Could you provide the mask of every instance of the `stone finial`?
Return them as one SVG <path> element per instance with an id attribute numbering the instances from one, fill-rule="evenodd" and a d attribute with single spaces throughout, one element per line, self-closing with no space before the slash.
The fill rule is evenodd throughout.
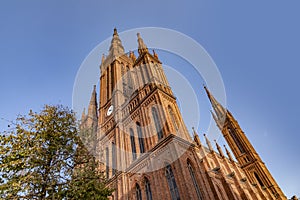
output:
<path id="1" fill-rule="evenodd" d="M 153 54 L 154 58 L 158 59 L 158 54 L 156 53 L 154 49 L 153 50 Z"/>
<path id="2" fill-rule="evenodd" d="M 134 62 L 136 61 L 136 57 L 133 51 L 130 51 L 129 56 Z"/>
<path id="3" fill-rule="evenodd" d="M 221 156 L 222 157 L 224 158 L 225 157 L 223 152 L 221 148 L 217 142 L 218 141 L 214 140 L 216 144 L 217 149 L 219 153 Z"/>
<path id="4" fill-rule="evenodd" d="M 141 54 L 145 52 L 148 52 L 148 49 L 143 40 L 141 37 L 140 33 L 137 33 L 138 41 L 138 50 L 139 54 Z"/>
<path id="5" fill-rule="evenodd" d="M 105 55 L 103 53 L 102 55 L 102 60 L 101 58 L 102 65 L 104 63 L 105 59 Z"/>
<path id="6" fill-rule="evenodd" d="M 117 28 L 115 26 L 113 35 L 118 35 Z"/>
<path id="7" fill-rule="evenodd" d="M 232 157 L 230 152 L 229 151 L 226 147 L 226 145 L 224 145 L 225 150 L 228 157 L 231 162 L 233 162 L 234 161 Z"/>
<path id="8" fill-rule="evenodd" d="M 199 147 L 202 146 L 200 139 L 194 128 L 195 127 L 192 127 L 194 140 Z"/>
<path id="9" fill-rule="evenodd" d="M 84 120 L 86 116 L 85 113 L 86 112 L 84 107 L 81 118 L 81 120 Z"/>
<path id="10" fill-rule="evenodd" d="M 210 151 L 214 151 L 213 150 L 211 143 L 207 137 L 205 133 L 204 135 L 206 142 L 207 145 Z"/>

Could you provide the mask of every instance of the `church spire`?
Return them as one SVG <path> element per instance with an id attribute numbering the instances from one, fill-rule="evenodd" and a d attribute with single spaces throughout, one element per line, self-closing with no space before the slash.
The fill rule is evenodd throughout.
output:
<path id="1" fill-rule="evenodd" d="M 124 48 L 120 39 L 116 28 L 114 28 L 114 30 L 113 37 L 111 41 L 111 45 L 109 49 L 109 56 L 107 57 L 111 57 L 114 61 L 114 59 L 123 55 L 124 53 Z"/>
<path id="2" fill-rule="evenodd" d="M 222 125 L 225 120 L 227 111 L 214 97 L 207 88 L 205 85 L 204 88 L 210 101 L 213 108 L 215 112 L 215 114 L 212 112 L 213 117 L 216 122 L 218 125 Z M 221 128 L 220 126 L 219 128 Z"/>
<path id="3" fill-rule="evenodd" d="M 94 85 L 93 91 L 91 97 L 88 108 L 88 118 L 90 119 L 97 120 L 97 104 L 96 89 L 96 85 Z"/>
<path id="4" fill-rule="evenodd" d="M 257 179 L 261 183 L 260 185 L 266 187 L 272 193 L 274 197 L 281 197 L 278 199 L 286 199 L 283 193 L 270 173 L 258 154 L 240 127 L 238 123 L 229 111 L 224 108 L 213 96 L 208 89 L 204 85 L 204 88 L 215 112 L 215 115 L 213 114 L 215 120 L 225 139 L 236 159 L 246 173 L 247 178 L 252 182 L 256 182 Z M 229 155 L 228 150 L 227 153 Z M 229 159 L 232 160 L 232 158 Z"/>
<path id="5" fill-rule="evenodd" d="M 138 41 L 138 51 L 140 55 L 145 52 L 148 52 L 148 49 L 140 35 L 140 33 L 137 33 Z"/>

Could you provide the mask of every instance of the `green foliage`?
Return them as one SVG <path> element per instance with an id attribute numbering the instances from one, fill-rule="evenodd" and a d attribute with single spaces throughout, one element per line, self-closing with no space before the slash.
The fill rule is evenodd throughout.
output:
<path id="1" fill-rule="evenodd" d="M 95 160 L 93 156 L 90 155 L 86 147 L 79 143 L 79 148 L 77 148 L 75 159 L 76 167 L 72 176 L 72 179 L 70 183 L 68 192 L 66 196 L 70 199 L 87 199 L 100 200 L 104 200 L 108 199 L 107 197 L 111 195 L 113 190 L 108 188 L 105 188 L 104 181 L 103 173 L 99 170 L 99 163 Z"/>
<path id="2" fill-rule="evenodd" d="M 107 199 L 111 194 L 111 190 L 105 188 L 103 181 L 102 174 L 98 169 L 99 164 L 95 161 L 93 157 L 81 142 L 75 115 L 70 109 L 62 106 L 50 106 L 46 105 L 40 113 L 35 113 L 31 111 L 27 116 L 19 116 L 14 124 L 10 125 L 10 129 L 0 134 L 0 199 Z"/>

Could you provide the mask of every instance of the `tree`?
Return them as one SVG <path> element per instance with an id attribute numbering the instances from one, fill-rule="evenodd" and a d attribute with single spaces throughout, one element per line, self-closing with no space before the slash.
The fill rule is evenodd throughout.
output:
<path id="1" fill-rule="evenodd" d="M 74 112 L 63 106 L 50 106 L 46 105 L 40 113 L 29 112 L 28 116 L 19 116 L 9 130 L 3 132 L 0 137 L 0 198 L 5 199 L 81 199 L 78 194 L 84 194 L 87 199 L 107 199 L 111 194 L 111 190 L 104 187 L 102 175 L 103 173 L 98 170 L 98 164 L 80 140 L 77 123 Z M 89 166 L 94 166 L 93 170 L 88 170 Z M 99 183 L 100 187 L 90 187 Z M 92 174 L 94 179 L 90 179 Z"/>
<path id="2" fill-rule="evenodd" d="M 103 174 L 99 169 L 99 163 L 90 153 L 85 145 L 81 142 L 78 147 L 75 156 L 74 162 L 76 163 L 76 167 L 72 174 L 72 178 L 69 184 L 69 188 L 66 195 L 67 199 L 85 199 L 102 200 L 106 200 L 108 196 L 112 194 L 113 190 L 105 187 L 104 181 L 105 181 Z"/>

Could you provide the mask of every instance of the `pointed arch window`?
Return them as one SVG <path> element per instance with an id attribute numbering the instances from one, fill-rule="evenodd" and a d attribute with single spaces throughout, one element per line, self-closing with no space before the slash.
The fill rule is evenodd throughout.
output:
<path id="1" fill-rule="evenodd" d="M 131 143 L 132 155 L 133 160 L 137 159 L 136 158 L 136 150 L 135 139 L 133 129 L 130 128 L 130 139 Z"/>
<path id="2" fill-rule="evenodd" d="M 166 166 L 165 173 L 166 177 L 168 182 L 168 184 L 171 196 L 171 200 L 180 200 L 180 198 L 176 182 L 171 166 L 169 164 Z"/>
<path id="3" fill-rule="evenodd" d="M 154 121 L 155 126 L 158 138 L 159 139 L 161 139 L 163 136 L 162 130 L 158 114 L 156 109 L 153 107 L 152 110 L 152 114 Z"/>
<path id="4" fill-rule="evenodd" d="M 144 139 L 142 132 L 141 126 L 139 122 L 136 123 L 138 136 L 140 151 L 140 153 L 144 153 L 145 152 Z"/>
<path id="5" fill-rule="evenodd" d="M 195 175 L 194 170 L 190 162 L 188 161 L 187 163 L 188 167 L 192 180 L 193 184 L 197 194 L 198 199 L 201 200 L 202 200 L 202 198 L 199 186 L 197 182 L 196 176 Z"/>
<path id="6" fill-rule="evenodd" d="M 168 109 L 168 111 L 172 121 L 172 123 L 176 131 L 178 131 L 178 127 L 175 115 L 174 114 L 173 110 L 169 104 Z"/>
<path id="7" fill-rule="evenodd" d="M 136 191 L 136 200 L 142 200 L 142 195 L 140 187 L 137 183 L 136 185 L 136 189 L 135 187 Z"/>
<path id="8" fill-rule="evenodd" d="M 230 128 L 229 127 L 228 131 L 231 136 L 233 139 L 238 148 L 241 153 L 244 153 L 245 151 L 237 135 L 235 131 L 234 131 Z"/>
<path id="9" fill-rule="evenodd" d="M 145 180 L 145 184 L 146 198 L 148 200 L 152 200 L 152 195 L 150 183 L 148 179 L 146 177 Z"/>

